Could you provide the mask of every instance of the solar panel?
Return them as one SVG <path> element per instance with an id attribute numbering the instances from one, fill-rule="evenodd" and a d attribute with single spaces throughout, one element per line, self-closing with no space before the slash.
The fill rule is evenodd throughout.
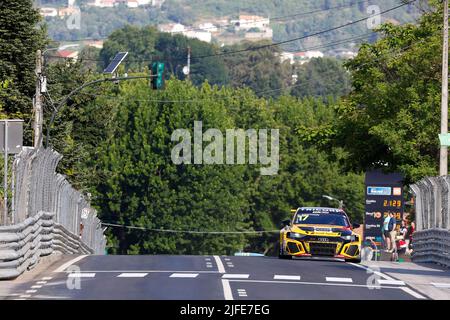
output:
<path id="1" fill-rule="evenodd" d="M 103 72 L 103 73 L 107 73 L 111 74 L 115 72 L 118 67 L 128 54 L 128 52 L 120 52 L 116 54 L 116 55 L 110 63 Z"/>

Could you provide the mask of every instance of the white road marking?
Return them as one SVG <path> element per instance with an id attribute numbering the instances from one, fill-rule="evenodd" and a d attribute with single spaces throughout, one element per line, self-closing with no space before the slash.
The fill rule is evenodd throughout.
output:
<path id="1" fill-rule="evenodd" d="M 211 261 L 211 258 L 205 258 L 206 261 Z"/>
<path id="2" fill-rule="evenodd" d="M 117 277 L 124 278 L 142 278 L 148 275 L 148 273 L 122 273 L 117 276 Z"/>
<path id="3" fill-rule="evenodd" d="M 378 279 L 376 280 L 381 286 L 382 284 L 389 285 L 400 285 L 404 286 L 405 284 L 405 282 L 404 281 L 394 280 L 388 280 Z"/>
<path id="4" fill-rule="evenodd" d="M 169 276 L 172 278 L 195 278 L 200 274 L 196 273 L 173 273 L 173 274 Z"/>
<path id="5" fill-rule="evenodd" d="M 213 256 L 213 258 L 214 258 L 218 268 L 219 273 L 225 273 L 225 269 L 223 264 L 219 256 Z"/>
<path id="6" fill-rule="evenodd" d="M 82 255 L 78 257 L 73 259 L 62 265 L 60 267 L 53 271 L 54 272 L 62 272 L 70 266 L 75 263 L 78 262 L 88 256 L 86 255 Z"/>
<path id="7" fill-rule="evenodd" d="M 427 298 L 418 293 L 407 287 L 401 287 L 402 290 L 407 293 L 418 299 L 425 299 Z"/>
<path id="8" fill-rule="evenodd" d="M 68 276 L 70 278 L 91 278 L 95 277 L 96 274 L 94 273 L 80 273 L 76 272 L 78 273 L 69 273 Z"/>
<path id="9" fill-rule="evenodd" d="M 326 281 L 329 282 L 340 282 L 351 283 L 353 282 L 352 278 L 348 278 L 332 277 L 326 277 Z"/>
<path id="10" fill-rule="evenodd" d="M 432 283 L 430 284 L 438 288 L 450 288 L 450 283 Z"/>
<path id="11" fill-rule="evenodd" d="M 42 280 L 47 281 L 52 279 L 52 277 L 43 277 Z"/>
<path id="12" fill-rule="evenodd" d="M 45 284 L 48 282 L 46 281 L 37 281 L 36 284 L 41 285 Z"/>
<path id="13" fill-rule="evenodd" d="M 239 296 L 242 297 L 247 297 L 247 294 L 245 289 L 237 289 L 238 293 Z"/>
<path id="14" fill-rule="evenodd" d="M 347 263 L 354 266 L 361 268 L 367 271 L 367 270 L 374 274 L 379 276 L 387 280 L 395 280 L 395 279 L 381 272 L 377 271 L 375 271 L 369 267 L 364 266 L 359 264 L 353 263 Z"/>
<path id="15" fill-rule="evenodd" d="M 300 281 L 301 277 L 302 276 L 285 275 L 274 275 L 274 280 L 295 280 Z"/>
<path id="16" fill-rule="evenodd" d="M 229 282 L 229 280 L 222 279 L 222 283 L 224 294 L 224 299 L 227 300 L 234 300 L 231 288 Z"/>
<path id="17" fill-rule="evenodd" d="M 35 293 L 38 291 L 36 290 L 26 290 L 26 293 Z"/>
<path id="18" fill-rule="evenodd" d="M 15 299 L 12 300 L 25 300 L 27 299 L 19 298 L 17 298 Z"/>
<path id="19" fill-rule="evenodd" d="M 245 279 L 249 278 L 249 274 L 225 274 L 221 277 L 224 279 Z"/>
<path id="20" fill-rule="evenodd" d="M 20 298 L 27 298 L 31 297 L 31 295 L 21 295 Z"/>
<path id="21" fill-rule="evenodd" d="M 38 289 L 42 288 L 42 285 L 35 285 L 30 287 L 33 289 Z"/>
<path id="22" fill-rule="evenodd" d="M 76 273 L 114 273 L 118 274 L 123 273 L 213 273 L 220 273 L 217 271 L 213 270 L 209 271 L 205 270 L 84 270 Z M 70 272 L 66 272 L 64 273 L 68 273 Z"/>
<path id="23" fill-rule="evenodd" d="M 371 286 L 363 284 L 343 283 L 338 283 L 316 282 L 305 282 L 293 281 L 271 280 L 259 280 L 241 279 L 243 280 L 237 279 L 231 279 L 228 281 L 233 282 L 238 282 L 261 283 L 284 284 L 310 285 L 329 286 L 353 287 L 371 288 Z M 392 286 L 381 286 L 380 289 L 401 289 L 404 287 Z"/>

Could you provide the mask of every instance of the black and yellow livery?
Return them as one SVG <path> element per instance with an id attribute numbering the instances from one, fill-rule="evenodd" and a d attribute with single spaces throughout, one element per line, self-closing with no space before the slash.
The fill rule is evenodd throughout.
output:
<path id="1" fill-rule="evenodd" d="M 285 226 L 280 232 L 280 247 L 279 258 L 286 259 L 296 257 L 309 257 L 316 256 L 340 258 L 346 261 L 359 263 L 361 260 L 360 254 L 361 246 L 361 236 L 355 233 L 352 229 L 360 226 L 356 224 L 352 226 L 347 215 L 342 209 L 310 207 L 296 209 L 292 221 L 284 221 Z"/>

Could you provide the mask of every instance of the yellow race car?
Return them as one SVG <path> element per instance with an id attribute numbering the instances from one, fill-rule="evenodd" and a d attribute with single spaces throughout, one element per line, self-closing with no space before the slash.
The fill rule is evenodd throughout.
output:
<path id="1" fill-rule="evenodd" d="M 280 241 L 279 258 L 284 259 L 289 259 L 293 257 L 310 257 L 314 256 L 340 258 L 348 262 L 353 262 L 358 263 L 362 260 L 360 255 L 362 238 L 352 230 L 358 228 L 358 224 L 351 224 L 349 219 L 344 210 L 332 208 L 308 207 L 303 207 L 296 210 L 292 221 L 289 220 L 283 221 L 284 227 L 280 232 Z"/>

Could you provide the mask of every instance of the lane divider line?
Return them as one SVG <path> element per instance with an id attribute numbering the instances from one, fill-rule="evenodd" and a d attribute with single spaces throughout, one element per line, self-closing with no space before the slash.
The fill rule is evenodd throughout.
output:
<path id="1" fill-rule="evenodd" d="M 221 277 L 224 279 L 247 279 L 249 278 L 249 274 L 225 274 Z"/>
<path id="2" fill-rule="evenodd" d="M 195 278 L 200 274 L 196 273 L 174 273 L 170 275 L 170 278 Z"/>
<path id="3" fill-rule="evenodd" d="M 38 291 L 36 290 L 26 290 L 26 293 L 35 293 Z"/>
<path id="4" fill-rule="evenodd" d="M 229 281 L 230 280 L 221 279 L 224 295 L 224 299 L 227 300 L 234 300 L 231 288 Z"/>
<path id="5" fill-rule="evenodd" d="M 70 266 L 75 263 L 80 261 L 86 257 L 88 256 L 86 255 L 82 255 L 80 256 L 75 258 L 62 265 L 58 268 L 52 272 L 62 272 Z"/>
<path id="6" fill-rule="evenodd" d="M 301 280 L 301 276 L 293 275 L 274 275 L 274 280 L 295 280 L 299 281 Z"/>
<path id="7" fill-rule="evenodd" d="M 214 255 L 213 257 L 217 265 L 219 273 L 225 273 L 225 269 L 223 264 L 219 256 Z"/>
<path id="8" fill-rule="evenodd" d="M 30 287 L 33 289 L 38 289 L 42 288 L 42 285 L 34 285 Z"/>
<path id="9" fill-rule="evenodd" d="M 315 282 L 295 281 L 273 280 L 261 280 L 241 279 L 231 279 L 228 281 L 233 282 L 237 282 L 260 283 L 280 284 L 301 285 L 312 285 L 327 286 L 348 287 L 352 287 L 371 288 L 371 286 L 364 284 L 345 283 L 323 282 Z M 400 289 L 403 287 L 395 286 L 383 286 L 379 288 L 382 289 Z"/>
<path id="10" fill-rule="evenodd" d="M 397 280 L 389 276 L 388 275 L 378 271 L 375 271 L 368 266 L 366 266 L 354 263 L 347 263 L 349 264 L 359 268 L 363 269 L 381 277 L 387 280 Z"/>
<path id="11" fill-rule="evenodd" d="M 427 298 L 416 292 L 408 287 L 400 287 L 403 291 L 418 299 L 427 299 Z"/>
<path id="12" fill-rule="evenodd" d="M 94 273 L 69 273 L 68 276 L 70 278 L 94 278 L 96 274 Z"/>
<path id="13" fill-rule="evenodd" d="M 404 281 L 396 280 L 389 280 L 377 279 L 378 284 L 383 285 L 381 284 L 390 285 L 399 285 L 404 286 L 405 284 L 405 282 Z"/>
<path id="14" fill-rule="evenodd" d="M 21 295 L 20 298 L 29 298 L 32 296 L 30 295 Z"/>
<path id="15" fill-rule="evenodd" d="M 119 278 L 142 278 L 147 276 L 149 274 L 147 273 L 122 273 L 117 276 Z"/>
<path id="16" fill-rule="evenodd" d="M 329 282 L 340 282 L 349 283 L 353 283 L 353 282 L 352 278 L 348 278 L 332 277 L 326 277 L 326 281 Z"/>
<path id="17" fill-rule="evenodd" d="M 47 281 L 53 279 L 53 277 L 43 277 L 42 280 Z"/>
<path id="18" fill-rule="evenodd" d="M 47 283 L 47 281 L 37 281 L 36 284 L 41 285 L 43 285 Z"/>
<path id="19" fill-rule="evenodd" d="M 450 288 L 450 283 L 432 283 L 430 284 L 437 288 Z"/>

